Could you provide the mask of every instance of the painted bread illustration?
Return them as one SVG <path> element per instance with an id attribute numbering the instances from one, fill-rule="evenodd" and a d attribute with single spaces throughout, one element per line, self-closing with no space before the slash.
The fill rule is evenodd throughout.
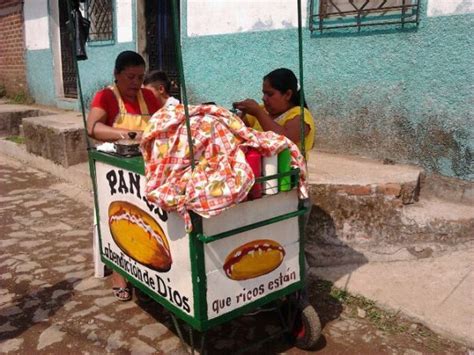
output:
<path id="1" fill-rule="evenodd" d="M 109 207 L 109 225 L 110 231 L 114 240 L 123 252 L 138 262 L 156 271 L 165 272 L 171 268 L 172 260 L 168 241 L 162 229 L 156 221 L 147 213 L 133 204 L 123 201 L 113 201 Z"/>
<path id="2" fill-rule="evenodd" d="M 278 267 L 281 263 L 285 255 L 285 251 L 281 245 L 275 241 L 267 239 L 262 239 L 258 240 L 255 240 L 242 245 L 235 249 L 226 257 L 223 268 L 227 277 L 233 280 L 245 280 L 257 277 L 269 273 Z"/>

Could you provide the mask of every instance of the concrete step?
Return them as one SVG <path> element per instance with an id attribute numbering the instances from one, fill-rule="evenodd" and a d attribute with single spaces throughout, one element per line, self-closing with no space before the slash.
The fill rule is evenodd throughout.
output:
<path id="1" fill-rule="evenodd" d="M 423 190 L 423 196 L 431 198 L 437 198 L 458 203 L 469 204 L 474 205 L 474 183 L 471 181 L 467 181 L 454 178 L 446 177 L 434 174 L 426 174 L 426 177 L 422 181 L 421 189 Z"/>
<path id="2" fill-rule="evenodd" d="M 0 104 L 0 131 L 4 131 L 4 134 L 11 135 L 20 135 L 20 127 L 24 118 L 51 115 L 55 114 L 56 112 L 52 110 L 48 110 L 42 107 L 28 106 L 24 105 L 4 104 Z"/>
<path id="3" fill-rule="evenodd" d="M 27 151 L 50 160 L 65 167 L 88 161 L 86 136 L 81 114 L 74 112 L 67 112 L 65 113 L 23 119 L 23 129 Z"/>
<path id="4" fill-rule="evenodd" d="M 355 263 L 365 263 L 369 261 L 385 261 L 408 260 L 439 256 L 473 243 L 474 235 L 474 211 L 471 206 L 462 203 L 436 199 L 429 195 L 430 199 L 423 198 L 422 182 L 424 171 L 416 167 L 404 165 L 386 165 L 381 162 L 357 157 L 338 155 L 312 151 L 309 162 L 310 188 L 313 206 L 306 232 L 306 247 L 308 254 L 308 260 L 311 266 L 341 265 Z"/>

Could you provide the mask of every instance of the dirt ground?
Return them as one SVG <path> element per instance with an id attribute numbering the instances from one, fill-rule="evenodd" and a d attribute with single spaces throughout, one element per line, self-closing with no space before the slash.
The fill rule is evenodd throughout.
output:
<path id="1" fill-rule="evenodd" d="M 2 231 L 0 242 L 0 353 L 34 354 L 101 354 L 106 352 L 120 354 L 178 354 L 184 352 L 169 314 L 156 303 L 142 305 L 132 302 L 120 303 L 112 295 L 109 279 L 97 279 L 93 278 L 92 252 L 92 206 L 84 206 L 73 197 L 74 187 L 60 182 L 50 175 L 24 166 L 8 158 L 0 157 L 0 224 Z M 306 353 L 337 354 L 468 354 L 468 348 L 438 336 L 423 326 L 406 320 L 400 315 L 383 312 L 368 300 L 353 297 L 340 290 L 334 289 L 330 283 L 316 279 L 309 286 L 310 301 L 319 314 L 323 328 L 321 337 L 316 347 L 309 352 L 299 350 L 280 337 L 250 350 L 243 351 L 244 347 L 254 344 L 267 335 L 279 329 L 279 319 L 276 312 L 267 312 L 252 316 L 244 316 L 211 330 L 207 336 L 208 354 L 233 353 L 240 350 L 247 354 L 302 354 Z M 197 335 L 194 343 L 200 343 Z"/>

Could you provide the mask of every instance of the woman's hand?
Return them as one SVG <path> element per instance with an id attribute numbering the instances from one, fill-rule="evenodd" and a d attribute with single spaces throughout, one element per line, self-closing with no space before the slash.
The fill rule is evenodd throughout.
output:
<path id="1" fill-rule="evenodd" d="M 262 111 L 262 109 L 258 103 L 255 100 L 251 99 L 244 99 L 246 100 L 232 103 L 233 107 L 241 111 L 246 114 L 249 114 L 253 116 L 257 116 L 260 111 Z"/>

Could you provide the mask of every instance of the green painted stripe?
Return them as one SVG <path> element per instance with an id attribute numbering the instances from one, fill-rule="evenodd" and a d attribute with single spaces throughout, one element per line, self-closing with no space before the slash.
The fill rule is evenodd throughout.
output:
<path id="1" fill-rule="evenodd" d="M 305 268 L 305 264 L 304 243 L 305 239 L 304 237 L 305 221 L 304 214 L 303 214 L 298 217 L 299 239 L 299 254 L 300 276 L 300 280 L 302 280 L 304 284 L 306 281 L 305 274 L 306 276 Z M 310 208 L 305 208 L 303 204 L 303 200 L 299 200 L 299 208 L 304 208 L 307 212 Z"/>
<path id="2" fill-rule="evenodd" d="M 121 168 L 143 175 L 145 174 L 143 156 L 127 157 L 119 156 L 119 155 L 102 152 L 100 152 L 95 149 L 91 149 L 89 152 L 89 159 L 91 159 L 102 162 Z"/>
<path id="3" fill-rule="evenodd" d="M 193 231 L 189 236 L 189 240 L 191 264 L 191 268 L 193 288 L 193 293 L 195 313 L 195 317 L 199 322 L 207 320 L 207 279 L 205 270 L 204 247 L 203 243 L 195 237 L 197 233 L 202 233 L 202 218 L 195 213 L 191 213 L 193 227 Z"/>

